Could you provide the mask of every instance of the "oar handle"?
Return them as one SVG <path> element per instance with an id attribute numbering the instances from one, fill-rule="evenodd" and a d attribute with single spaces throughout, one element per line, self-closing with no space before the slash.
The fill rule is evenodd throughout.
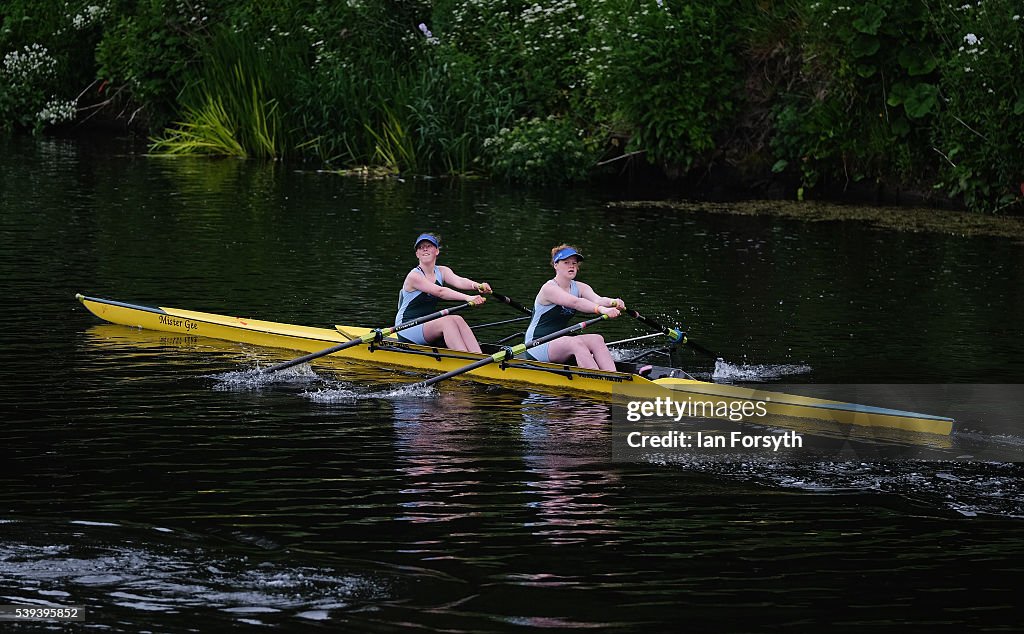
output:
<path id="1" fill-rule="evenodd" d="M 318 358 L 332 354 L 363 343 L 367 343 L 395 333 L 450 314 L 474 305 L 471 301 L 411 320 L 398 325 L 382 329 L 374 329 L 360 336 L 343 343 L 273 366 L 263 371 L 265 373 L 277 372 Z"/>
<path id="2" fill-rule="evenodd" d="M 441 310 L 431 314 L 414 319 L 395 326 L 384 329 L 378 329 L 381 335 L 385 336 L 434 320 L 475 305 L 473 302 L 465 302 L 465 303 Z"/>
<path id="3" fill-rule="evenodd" d="M 533 311 L 529 308 L 513 300 L 507 296 L 492 292 L 491 294 L 493 298 L 514 308 L 528 315 L 532 315 Z"/>
<path id="4" fill-rule="evenodd" d="M 522 344 L 506 348 L 489 356 L 462 367 L 409 386 L 413 389 L 433 385 L 441 381 L 463 374 L 492 363 L 509 360 L 531 348 L 538 346 L 563 336 L 579 331 L 604 319 L 609 319 L 608 315 L 603 314 L 599 316 Z"/>

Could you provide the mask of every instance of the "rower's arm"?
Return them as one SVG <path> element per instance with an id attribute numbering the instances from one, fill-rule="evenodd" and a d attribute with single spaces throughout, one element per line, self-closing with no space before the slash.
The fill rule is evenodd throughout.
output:
<path id="1" fill-rule="evenodd" d="M 432 281 L 421 275 L 410 274 L 406 279 L 407 286 L 424 293 L 446 301 L 458 301 L 469 302 L 474 300 L 474 297 L 445 286 L 439 286 Z"/>
<path id="2" fill-rule="evenodd" d="M 593 293 L 589 286 L 579 283 L 581 296 L 577 297 L 559 287 L 555 284 L 549 283 L 542 288 L 543 299 L 550 303 L 572 308 L 583 313 L 608 314 L 614 309 L 606 303 L 602 304 L 597 300 L 601 299 Z M 589 297 L 585 294 L 589 290 Z M 618 316 L 617 312 L 612 316 Z"/>
<path id="3" fill-rule="evenodd" d="M 455 288 L 461 290 L 474 291 L 480 293 L 488 293 L 492 292 L 489 284 L 485 282 L 478 282 L 455 274 L 450 267 L 442 267 L 446 283 Z"/>
<path id="4" fill-rule="evenodd" d="M 587 284 L 577 282 L 580 290 L 580 296 L 602 307 L 615 308 L 622 310 L 626 308 L 624 301 L 619 298 L 613 298 L 600 296 Z"/>

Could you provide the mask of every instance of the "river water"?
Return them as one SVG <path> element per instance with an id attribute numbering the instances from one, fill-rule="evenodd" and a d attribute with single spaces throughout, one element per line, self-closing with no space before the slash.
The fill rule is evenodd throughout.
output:
<path id="1" fill-rule="evenodd" d="M 698 377 L 717 380 L 996 386 L 1013 398 L 1024 375 L 1024 339 L 1020 335 L 1024 247 L 1011 239 L 878 230 L 855 222 L 803 223 L 782 218 L 610 207 L 613 195 L 598 189 L 525 190 L 475 182 L 354 179 L 301 166 L 147 157 L 127 146 L 47 139 L 0 140 L 0 268 L 4 286 L 0 503 L 0 604 L 81 605 L 87 618 L 74 629 L 109 632 L 180 632 L 258 626 L 281 630 L 402 631 L 654 630 L 762 631 L 783 629 L 1005 631 L 1020 627 L 1017 583 L 1024 568 L 1023 422 L 1016 407 L 991 403 L 940 448 L 950 460 L 703 461 L 612 461 L 609 405 L 591 399 L 451 382 L 416 398 L 394 398 L 391 386 L 409 378 L 362 366 L 304 366 L 269 384 L 246 380 L 252 368 L 292 358 L 293 353 L 105 325 L 82 308 L 74 294 L 320 326 L 389 323 L 402 277 L 413 264 L 412 239 L 423 229 L 443 234 L 443 262 L 526 304 L 550 273 L 545 261 L 551 245 L 568 240 L 588 254 L 580 279 L 668 323 L 685 325 L 694 339 L 724 356 L 720 364 L 686 352 L 676 358 Z M 640 325 L 623 317 L 603 329 L 608 340 L 645 334 Z M 488 304 L 469 316 L 474 324 L 516 317 L 510 309 Z M 497 340 L 522 323 L 479 332 Z M 913 447 L 917 438 L 884 441 Z"/>

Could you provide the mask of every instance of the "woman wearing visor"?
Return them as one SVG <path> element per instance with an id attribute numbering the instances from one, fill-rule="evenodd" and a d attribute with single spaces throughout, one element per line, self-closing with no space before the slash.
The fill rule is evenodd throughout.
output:
<path id="1" fill-rule="evenodd" d="M 590 286 L 576 280 L 583 257 L 575 247 L 563 244 L 553 248 L 551 261 L 556 276 L 544 284 L 536 296 L 532 320 L 524 338 L 528 342 L 565 328 L 577 311 L 585 313 L 605 314 L 612 318 L 618 317 L 625 304 L 621 299 L 598 296 Z M 574 357 L 577 365 L 584 368 L 611 371 L 617 370 L 602 336 L 597 334 L 583 334 L 575 336 L 565 336 L 533 348 L 523 354 L 522 358 L 546 362 L 563 363 Z"/>
<path id="2" fill-rule="evenodd" d="M 481 283 L 456 275 L 449 267 L 438 265 L 436 261 L 440 252 L 440 238 L 434 234 L 423 233 L 414 242 L 415 254 L 420 263 L 407 274 L 400 292 L 398 309 L 395 320 L 396 325 L 436 312 L 438 300 L 469 302 L 480 305 L 486 300 L 480 295 L 468 295 L 453 289 L 457 289 L 487 293 L 492 292 L 489 284 Z M 399 340 L 424 345 L 442 345 L 452 350 L 481 353 L 480 346 L 474 334 L 464 319 L 457 315 L 448 315 L 402 331 L 398 333 Z"/>

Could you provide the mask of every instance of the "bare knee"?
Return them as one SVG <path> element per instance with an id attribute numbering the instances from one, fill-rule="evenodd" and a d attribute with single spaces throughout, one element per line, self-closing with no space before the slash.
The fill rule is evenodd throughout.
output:
<path id="1" fill-rule="evenodd" d="M 593 348 L 593 346 L 601 347 L 605 345 L 605 341 L 603 336 L 599 334 L 592 333 L 590 334 L 581 335 L 580 338 L 585 340 L 588 344 L 588 348 Z"/>

